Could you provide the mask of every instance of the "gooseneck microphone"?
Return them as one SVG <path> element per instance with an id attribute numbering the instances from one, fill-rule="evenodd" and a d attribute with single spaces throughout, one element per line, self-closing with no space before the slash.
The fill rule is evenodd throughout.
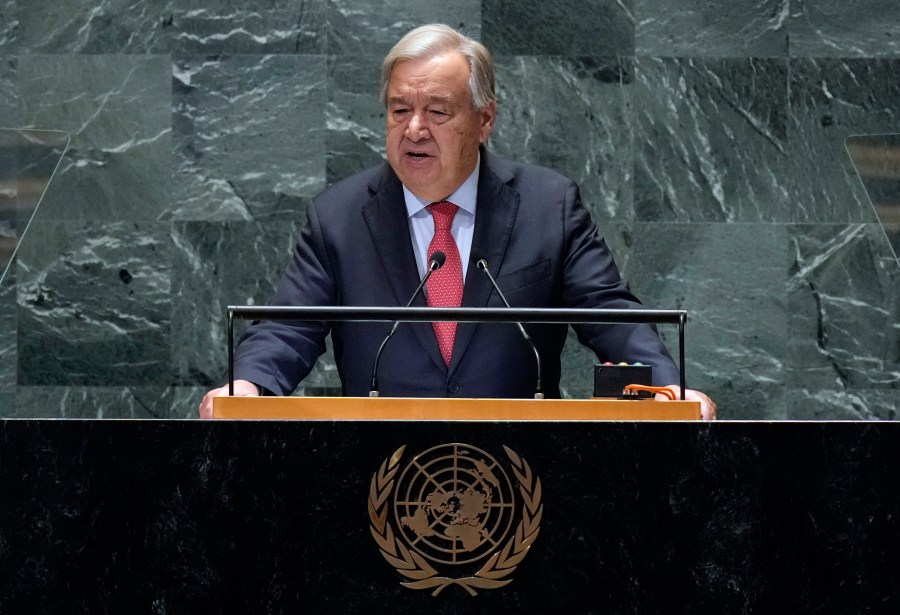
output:
<path id="1" fill-rule="evenodd" d="M 521 322 L 516 322 L 522 336 L 534 352 L 537 376 L 534 399 L 544 399 L 544 394 L 542 388 L 542 375 L 540 354 Z M 506 307 L 511 308 L 509 303 L 500 289 L 488 267 L 488 262 L 482 253 L 473 250 L 471 259 L 477 268 L 485 273 L 489 279 L 494 289 Z"/>
<path id="2" fill-rule="evenodd" d="M 427 270 L 405 307 L 410 307 L 413 302 L 422 290 L 434 271 L 440 269 L 444 264 L 446 260 L 446 256 L 444 252 L 440 251 L 435 251 L 430 257 Z M 377 377 L 380 358 L 388 342 L 397 330 L 400 321 L 398 320 L 393 323 L 392 328 L 381 344 L 378 350 L 374 361 L 372 377 L 370 387 L 369 397 L 379 397 L 379 387 Z"/>

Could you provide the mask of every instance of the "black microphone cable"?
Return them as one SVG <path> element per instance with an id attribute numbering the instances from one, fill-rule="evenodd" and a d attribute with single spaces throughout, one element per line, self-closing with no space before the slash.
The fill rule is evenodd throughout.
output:
<path id="1" fill-rule="evenodd" d="M 410 307 L 412 303 L 422 290 L 434 271 L 440 269 L 444 264 L 446 260 L 446 255 L 441 251 L 435 251 L 431 256 L 428 263 L 428 269 L 411 297 L 405 307 Z M 397 330 L 398 326 L 401 321 L 397 320 L 393 324 L 392 328 L 381 344 L 378 350 L 374 361 L 372 377 L 370 387 L 369 397 L 379 397 L 379 387 L 377 377 L 380 358 L 388 342 Z"/>
<path id="2" fill-rule="evenodd" d="M 537 374 L 535 394 L 535 399 L 544 399 L 544 394 L 542 388 L 542 379 L 541 360 L 539 352 L 531 337 L 529 336 L 521 322 L 516 322 L 523 338 L 529 345 L 534 353 Z M 500 289 L 488 267 L 488 262 L 481 252 L 473 251 L 471 258 L 476 267 L 484 272 L 488 277 L 493 287 L 504 304 L 507 308 L 511 308 L 511 306 Z"/>

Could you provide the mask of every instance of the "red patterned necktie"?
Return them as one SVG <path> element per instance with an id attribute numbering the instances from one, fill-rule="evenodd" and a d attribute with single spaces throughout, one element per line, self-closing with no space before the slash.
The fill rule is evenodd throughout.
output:
<path id="1" fill-rule="evenodd" d="M 460 307 L 463 293 L 463 283 L 461 262 L 458 247 L 451 233 L 451 225 L 459 207 L 449 202 L 443 201 L 438 203 L 431 204 L 427 208 L 433 216 L 435 229 L 434 236 L 428 248 L 428 261 L 435 251 L 443 251 L 446 257 L 445 264 L 433 273 L 427 284 L 427 304 L 432 307 Z M 457 324 L 456 322 L 434 322 L 433 326 L 441 353 L 446 365 L 450 365 Z"/>

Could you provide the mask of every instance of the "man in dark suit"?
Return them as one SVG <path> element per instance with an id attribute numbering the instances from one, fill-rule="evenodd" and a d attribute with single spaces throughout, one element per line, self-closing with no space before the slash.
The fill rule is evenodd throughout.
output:
<path id="1" fill-rule="evenodd" d="M 471 262 L 473 255 L 485 260 L 511 305 L 521 307 L 626 308 L 640 305 L 619 275 L 610 253 L 581 202 L 576 184 L 549 169 L 511 162 L 492 155 L 484 146 L 493 129 L 496 113 L 492 59 L 485 47 L 445 26 L 429 25 L 409 32 L 384 59 L 382 95 L 387 109 L 387 163 L 339 182 L 316 197 L 309 209 L 308 220 L 272 303 L 286 305 L 405 306 L 437 250 L 446 254 L 446 263 L 431 276 L 426 291 L 428 305 L 478 307 L 503 305 L 486 275 Z M 378 375 L 383 396 L 531 397 L 534 393 L 535 356 L 514 324 L 404 323 L 386 348 Z M 367 395 L 376 353 L 390 324 L 262 322 L 251 327 L 237 348 L 235 395 L 290 394 L 325 349 L 324 338 L 331 333 L 344 395 Z M 585 325 L 576 327 L 577 337 L 603 360 L 637 362 L 652 365 L 656 386 L 675 386 L 679 372 L 652 326 L 642 325 Z M 567 332 L 564 325 L 529 325 L 528 329 L 541 355 L 546 395 L 559 396 L 560 356 Z M 701 392 L 689 391 L 687 397 L 701 400 L 704 418 L 715 418 L 715 404 Z M 212 397 L 228 393 L 226 386 L 209 392 L 200 405 L 201 416 L 211 416 Z M 427 300 L 419 296 L 413 305 L 425 305 Z"/>

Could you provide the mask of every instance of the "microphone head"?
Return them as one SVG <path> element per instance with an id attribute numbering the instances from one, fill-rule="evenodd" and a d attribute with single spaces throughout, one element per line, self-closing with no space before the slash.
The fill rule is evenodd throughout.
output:
<path id="1" fill-rule="evenodd" d="M 484 270 L 488 270 L 488 262 L 485 257 L 484 253 L 479 250 L 472 250 L 470 257 L 471 262 L 475 264 L 477 268 Z"/>
<path id="2" fill-rule="evenodd" d="M 434 270 L 440 269 L 444 265 L 446 260 L 446 256 L 444 252 L 440 251 L 435 251 L 431 256 L 429 262 L 429 269 Z"/>

